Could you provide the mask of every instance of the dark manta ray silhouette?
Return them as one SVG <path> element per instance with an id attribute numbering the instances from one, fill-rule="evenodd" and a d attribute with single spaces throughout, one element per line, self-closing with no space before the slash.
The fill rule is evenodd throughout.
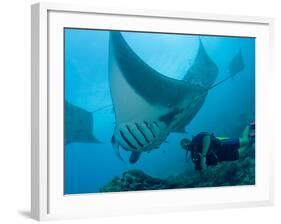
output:
<path id="1" fill-rule="evenodd" d="M 64 140 L 65 144 L 69 144 L 74 142 L 89 143 L 102 143 L 94 137 L 93 132 L 93 116 L 92 112 L 87 111 L 84 109 L 79 107 L 72 104 L 67 101 L 65 101 L 65 105 L 64 132 L 65 130 L 64 136 Z"/>
<path id="2" fill-rule="evenodd" d="M 110 44 L 109 48 L 110 58 L 109 62 L 110 76 L 109 74 L 111 94 L 115 112 L 116 124 L 112 138 L 112 144 L 114 149 L 118 156 L 122 159 L 119 152 L 119 146 L 128 151 L 132 151 L 130 162 L 133 163 L 138 160 L 142 152 L 149 151 L 158 147 L 166 138 L 170 132 L 182 132 L 194 117 L 203 105 L 209 89 L 216 79 L 218 73 L 218 69 L 215 63 L 209 58 L 201 41 L 200 42 L 197 54 L 193 64 L 186 74 L 183 80 L 178 80 L 164 76 L 144 62 L 130 47 L 124 39 L 120 32 L 110 32 Z"/>

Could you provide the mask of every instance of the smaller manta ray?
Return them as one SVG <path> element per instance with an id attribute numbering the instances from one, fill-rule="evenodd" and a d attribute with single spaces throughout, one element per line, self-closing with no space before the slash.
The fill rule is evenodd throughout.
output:
<path id="1" fill-rule="evenodd" d="M 64 111 L 65 109 L 64 128 L 64 140 L 65 144 L 69 144 L 74 142 L 89 143 L 102 143 L 98 140 L 97 140 L 93 134 L 93 115 L 92 113 L 72 104 L 67 101 L 65 101 L 65 106 Z"/>
<path id="2" fill-rule="evenodd" d="M 234 57 L 229 64 L 229 74 L 231 77 L 235 77 L 234 76 L 245 68 L 245 64 L 242 56 L 242 53 L 241 48 L 239 51 Z"/>
<path id="3" fill-rule="evenodd" d="M 229 64 L 228 69 L 229 69 L 228 76 L 227 76 L 222 80 L 220 81 L 208 88 L 208 91 L 218 86 L 231 78 L 233 78 L 240 72 L 245 68 L 245 64 L 242 55 L 242 53 L 241 48 L 238 53 L 233 57 Z"/>

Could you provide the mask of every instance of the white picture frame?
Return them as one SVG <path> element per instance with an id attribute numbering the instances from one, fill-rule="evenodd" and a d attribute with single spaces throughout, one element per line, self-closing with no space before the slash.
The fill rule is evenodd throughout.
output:
<path id="1" fill-rule="evenodd" d="M 31 214 L 34 219 L 41 220 L 105 216 L 158 212 L 183 211 L 190 209 L 197 209 L 269 205 L 273 203 L 273 147 L 270 134 L 267 130 L 272 129 L 271 125 L 270 107 L 267 100 L 272 80 L 273 19 L 269 18 L 208 14 L 183 12 L 150 11 L 142 10 L 98 9 L 94 7 L 58 4 L 39 3 L 31 6 L 32 20 L 32 116 L 31 179 Z M 62 63 L 63 55 L 62 47 L 63 43 L 62 32 L 63 27 L 72 27 L 145 31 L 154 31 L 219 35 L 250 36 L 256 37 L 256 121 L 257 125 L 256 154 L 256 186 L 248 186 L 221 188 L 208 188 L 154 191 L 117 193 L 76 195 L 71 196 L 63 194 L 63 162 L 62 143 L 63 139 L 62 126 L 63 114 L 60 107 L 63 87 Z"/>

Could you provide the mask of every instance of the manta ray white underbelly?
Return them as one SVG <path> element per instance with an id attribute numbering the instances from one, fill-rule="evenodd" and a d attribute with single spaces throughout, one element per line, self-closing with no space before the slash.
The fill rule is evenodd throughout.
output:
<path id="1" fill-rule="evenodd" d="M 203 104 L 208 92 L 207 90 L 214 82 L 217 76 L 218 71 L 216 66 L 207 55 L 201 41 L 198 50 L 198 52 L 193 64 L 185 76 L 184 80 L 178 80 L 164 76 L 149 66 L 132 50 L 123 37 L 121 33 L 115 31 L 110 33 L 109 59 L 109 77 L 111 94 L 115 113 L 116 123 L 112 140 L 113 146 L 117 152 L 120 144 L 125 150 L 132 151 L 132 161 L 135 162 L 139 157 L 141 152 L 149 151 L 160 146 L 165 140 L 171 131 L 182 131 L 187 124 L 192 120 Z"/>

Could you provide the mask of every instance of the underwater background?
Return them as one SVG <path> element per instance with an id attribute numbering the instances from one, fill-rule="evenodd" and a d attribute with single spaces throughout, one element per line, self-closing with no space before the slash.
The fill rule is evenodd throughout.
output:
<path id="1" fill-rule="evenodd" d="M 97 142 L 79 142 L 79 138 L 65 129 L 76 126 L 71 123 L 73 109 L 65 109 L 65 115 L 64 184 L 64 194 L 71 194 L 152 189 L 163 189 L 193 187 L 255 184 L 255 157 L 253 149 L 237 162 L 223 163 L 210 169 L 208 177 L 202 179 L 194 167 L 191 160 L 186 161 L 186 153 L 181 147 L 179 143 L 181 139 L 186 137 L 190 138 L 200 132 L 205 131 L 213 133 L 217 136 L 236 138 L 240 135 L 246 125 L 255 120 L 255 38 L 214 36 L 200 36 L 202 42 L 208 55 L 218 65 L 219 73 L 215 83 L 228 76 L 228 66 L 233 57 L 241 50 L 245 64 L 245 68 L 233 78 L 210 91 L 203 106 L 192 121 L 186 128 L 186 133 L 171 133 L 161 147 L 148 153 L 144 153 L 136 164 L 122 163 L 115 154 L 112 148 L 111 139 L 115 123 L 115 118 L 108 81 L 109 31 L 66 28 L 64 32 L 65 66 L 65 101 L 89 112 L 84 115 L 92 118 L 88 120 L 87 128 L 81 128 L 81 132 L 90 129 Z M 195 35 L 164 34 L 133 32 L 121 32 L 133 50 L 149 65 L 166 76 L 181 80 L 193 62 L 199 46 L 199 36 Z M 121 155 L 127 162 L 130 154 L 122 149 Z M 77 123 L 83 124 L 83 119 Z"/>

